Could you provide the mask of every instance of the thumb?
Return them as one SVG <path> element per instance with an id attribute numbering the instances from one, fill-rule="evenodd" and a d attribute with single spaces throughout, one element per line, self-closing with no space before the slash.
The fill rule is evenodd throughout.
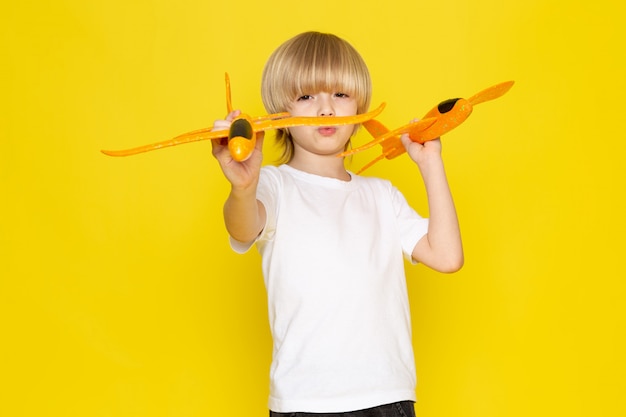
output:
<path id="1" fill-rule="evenodd" d="M 264 140 L 265 135 L 265 131 L 261 131 L 256 133 L 256 140 L 255 149 L 262 151 L 262 148 Z"/>

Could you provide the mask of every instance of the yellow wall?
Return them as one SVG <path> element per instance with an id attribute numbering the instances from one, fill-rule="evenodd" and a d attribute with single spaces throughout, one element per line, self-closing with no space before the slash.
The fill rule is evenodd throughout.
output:
<path id="1" fill-rule="evenodd" d="M 262 66 L 270 52 L 282 41 L 299 32 L 312 29 L 337 33 L 355 44 L 370 65 L 375 87 L 374 104 L 389 103 L 380 120 L 395 126 L 422 115 L 441 99 L 470 95 L 496 82 L 515 79 L 516 86 L 500 100 L 479 106 L 465 124 L 444 138 L 445 157 L 462 224 L 467 261 L 463 271 L 449 277 L 416 266 L 408 271 L 419 379 L 417 413 L 422 417 L 605 416 L 625 415 L 623 279 L 624 219 L 624 46 L 626 19 L 620 1 L 494 0 L 424 2 L 367 0 L 299 2 L 120 1 L 31 1 L 3 5 L 0 14 L 1 69 L 0 156 L 0 416 L 266 416 L 267 374 L 271 352 L 258 254 L 238 256 L 229 251 L 220 211 L 228 189 L 206 141 L 125 159 L 107 158 L 98 152 L 163 140 L 186 131 L 207 126 L 224 115 L 223 72 L 230 72 L 235 105 L 254 115 L 263 114 L 258 88 Z M 406 156 L 376 165 L 367 173 L 392 179 L 425 215 L 424 191 L 417 172 Z M 355 158 L 355 168 L 377 154 L 374 150 Z M 267 140 L 267 154 L 275 153 Z"/>

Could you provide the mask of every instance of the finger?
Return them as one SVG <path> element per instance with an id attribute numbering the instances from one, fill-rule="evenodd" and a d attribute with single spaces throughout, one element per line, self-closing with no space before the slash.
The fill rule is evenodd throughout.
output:
<path id="1" fill-rule="evenodd" d="M 227 151 L 227 138 L 217 138 L 219 139 L 215 139 L 211 140 L 212 154 L 217 157 L 219 154 L 223 153 L 226 148 Z"/>
<path id="2" fill-rule="evenodd" d="M 407 133 L 400 135 L 400 139 L 406 151 L 407 150 L 408 150 L 410 146 L 414 143 L 410 138 L 409 134 Z"/>
<path id="3" fill-rule="evenodd" d="M 228 114 L 225 120 L 229 122 L 231 122 L 237 117 L 241 114 L 241 110 L 234 110 Z"/>
<path id="4" fill-rule="evenodd" d="M 225 120 L 215 120 L 211 130 L 213 131 L 217 131 L 228 130 L 230 126 L 231 123 Z"/>
<path id="5" fill-rule="evenodd" d="M 221 119 L 215 120 L 212 127 L 212 131 L 227 130 L 229 129 L 232 122 L 234 120 L 241 114 L 241 110 L 234 110 L 227 115 L 225 119 Z"/>
<path id="6" fill-rule="evenodd" d="M 437 137 L 437 138 L 427 141 L 424 143 L 425 147 L 427 143 L 428 145 L 429 146 L 436 146 L 441 147 L 441 142 L 440 137 Z M 428 143 L 431 142 L 430 144 Z"/>

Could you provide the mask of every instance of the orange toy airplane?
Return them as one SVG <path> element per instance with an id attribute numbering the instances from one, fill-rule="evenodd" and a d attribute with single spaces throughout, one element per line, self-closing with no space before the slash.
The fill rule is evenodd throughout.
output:
<path id="1" fill-rule="evenodd" d="M 431 110 L 424 116 L 423 121 L 433 120 L 428 127 L 418 125 L 414 122 L 391 131 L 378 121 L 373 119 L 363 122 L 363 126 L 375 139 L 369 143 L 337 155 L 342 157 L 366 150 L 378 144 L 382 146 L 382 154 L 361 168 L 357 173 L 362 172 L 384 158 L 392 159 L 402 154 L 406 151 L 400 140 L 402 134 L 408 133 L 411 140 L 420 143 L 435 139 L 452 130 L 466 120 L 472 112 L 475 105 L 501 97 L 513 86 L 514 80 L 495 85 L 476 94 L 468 99 L 458 98 L 445 100 Z"/>
<path id="2" fill-rule="evenodd" d="M 212 127 L 197 130 L 180 135 L 172 139 L 130 149 L 114 151 L 108 150 L 101 150 L 105 154 L 111 156 L 127 156 L 178 145 L 204 140 L 227 140 L 230 153 L 234 160 L 240 162 L 244 161 L 250 157 L 255 147 L 256 141 L 256 133 L 270 129 L 275 129 L 306 125 L 313 126 L 331 126 L 359 124 L 372 119 L 381 113 L 385 106 L 383 102 L 378 108 L 371 112 L 355 116 L 337 117 L 290 117 L 289 113 L 271 114 L 254 118 L 244 114 L 239 115 L 232 123 L 228 130 L 222 130 L 212 131 Z M 229 113 L 233 110 L 231 100 L 230 83 L 229 74 L 225 74 L 226 88 L 226 98 L 227 112 Z"/>

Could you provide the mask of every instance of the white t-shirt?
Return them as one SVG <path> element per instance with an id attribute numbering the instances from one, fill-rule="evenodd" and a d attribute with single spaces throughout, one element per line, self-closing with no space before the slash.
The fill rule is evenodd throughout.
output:
<path id="1" fill-rule="evenodd" d="M 266 225 L 255 243 L 262 256 L 264 278 L 267 291 L 270 326 L 273 338 L 273 359 L 271 367 L 269 409 L 278 412 L 339 412 L 352 411 L 404 400 L 415 400 L 415 368 L 411 337 L 411 327 L 403 255 L 409 260 L 416 243 L 427 232 L 428 220 L 419 216 L 407 203 L 401 193 L 386 180 L 355 176 L 348 182 L 309 174 L 283 164 L 279 167 L 267 166 L 262 169 L 257 194 L 267 213 Z M 252 246 L 230 240 L 236 252 L 244 252 Z"/>

